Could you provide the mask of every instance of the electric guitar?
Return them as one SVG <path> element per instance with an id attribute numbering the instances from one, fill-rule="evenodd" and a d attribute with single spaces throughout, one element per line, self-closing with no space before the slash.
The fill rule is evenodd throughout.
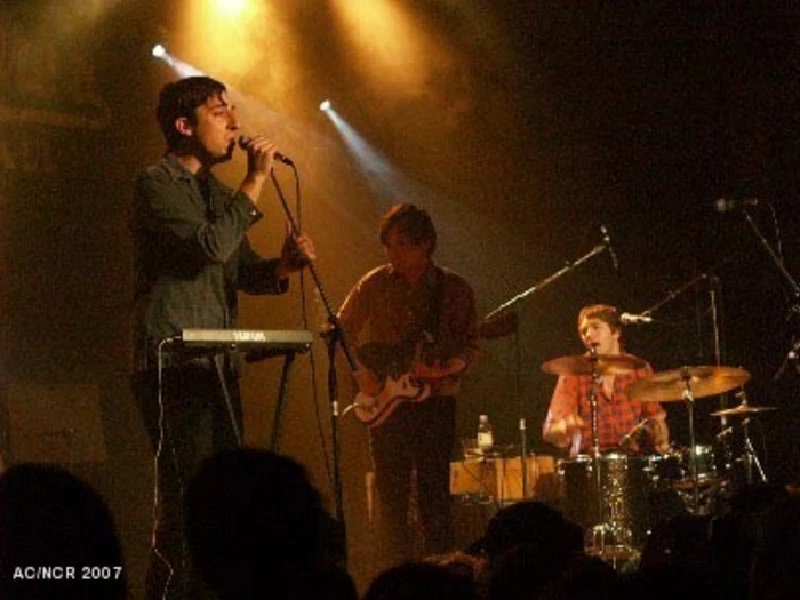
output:
<path id="1" fill-rule="evenodd" d="M 404 373 L 397 377 L 387 376 L 379 393 L 373 396 L 360 391 L 356 396 L 353 403 L 355 416 L 363 423 L 371 427 L 382 425 L 399 404 L 406 401 L 415 402 L 420 402 L 431 396 L 431 384 L 420 380 L 410 373 Z"/>
<path id="2" fill-rule="evenodd" d="M 423 360 L 428 348 L 432 347 L 432 338 L 426 333 L 425 340 L 414 345 L 403 343 L 396 346 L 374 343 L 365 344 L 358 348 L 359 360 L 383 383 L 380 391 L 373 396 L 360 391 L 356 395 L 352 406 L 356 417 L 363 423 L 371 427 L 380 426 L 402 402 L 420 402 L 428 399 L 438 386 L 439 380 L 419 377 L 412 372 L 415 364 Z"/>

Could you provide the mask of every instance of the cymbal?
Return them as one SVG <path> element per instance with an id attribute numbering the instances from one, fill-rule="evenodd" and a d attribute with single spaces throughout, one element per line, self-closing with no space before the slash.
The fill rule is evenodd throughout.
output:
<path id="1" fill-rule="evenodd" d="M 713 416 L 717 416 L 721 417 L 726 416 L 741 416 L 763 412 L 777 410 L 777 407 L 765 406 L 750 406 L 745 402 L 736 407 L 729 409 L 725 409 L 710 413 Z"/>
<path id="2" fill-rule="evenodd" d="M 583 354 L 581 355 L 569 355 L 549 360 L 542 364 L 542 370 L 547 373 L 558 375 L 588 375 L 592 374 L 603 375 L 613 375 L 627 373 L 646 366 L 646 361 L 630 354 L 599 354 L 595 355 Z"/>
<path id="3" fill-rule="evenodd" d="M 698 367 L 685 367 L 656 373 L 633 383 L 628 387 L 628 396 L 644 401 L 654 401 L 658 402 L 679 401 L 684 399 L 684 394 L 689 388 L 694 398 L 701 398 L 722 393 L 741 386 L 750 379 L 750 373 L 742 368 L 724 367 L 700 366 Z"/>

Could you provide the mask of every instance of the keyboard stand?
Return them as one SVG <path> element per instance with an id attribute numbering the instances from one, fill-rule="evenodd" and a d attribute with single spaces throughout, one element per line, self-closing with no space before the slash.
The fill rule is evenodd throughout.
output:
<path id="1" fill-rule="evenodd" d="M 279 451 L 279 446 L 283 412 L 288 386 L 288 375 L 296 353 L 290 350 L 284 353 L 284 360 L 281 372 L 278 395 L 275 407 L 272 434 L 270 445 L 270 449 L 277 454 Z"/>

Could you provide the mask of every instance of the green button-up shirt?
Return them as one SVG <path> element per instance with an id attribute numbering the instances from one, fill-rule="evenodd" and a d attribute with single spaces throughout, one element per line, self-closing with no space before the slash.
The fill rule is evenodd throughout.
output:
<path id="1" fill-rule="evenodd" d="M 167 153 L 158 164 L 145 170 L 136 180 L 131 229 L 135 245 L 135 306 L 134 310 L 135 368 L 139 370 L 147 366 L 147 360 L 160 340 L 180 334 L 183 329 L 192 328 L 222 329 L 236 327 L 238 289 L 252 294 L 282 294 L 288 289 L 288 281 L 277 279 L 278 259 L 266 259 L 258 255 L 250 246 L 245 232 L 263 216 L 246 194 L 232 191 L 210 174 L 206 180 L 206 194 L 201 188 L 203 182 L 179 163 L 174 155 Z"/>

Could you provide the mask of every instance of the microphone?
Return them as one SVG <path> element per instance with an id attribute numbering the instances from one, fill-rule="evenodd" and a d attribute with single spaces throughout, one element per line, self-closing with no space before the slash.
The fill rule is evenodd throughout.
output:
<path id="1" fill-rule="evenodd" d="M 289 166 L 294 166 L 294 162 L 288 157 L 278 152 L 273 153 L 273 158 Z M 245 135 L 241 135 L 238 141 L 239 146 L 242 150 L 246 150 L 247 145 L 251 142 L 251 138 Z"/>
<path id="2" fill-rule="evenodd" d="M 619 267 L 618 260 L 616 254 L 613 249 L 610 238 L 608 230 L 606 226 L 601 224 L 600 226 L 600 230 L 603 235 L 603 241 L 608 251 L 614 267 L 615 271 L 619 272 Z"/>
<path id="3" fill-rule="evenodd" d="M 632 324 L 651 323 L 654 321 L 651 317 L 644 315 L 634 314 L 623 312 L 620 316 L 620 320 L 622 324 Z"/>
<path id="4" fill-rule="evenodd" d="M 757 198 L 735 199 L 723 198 L 719 198 L 712 203 L 712 206 L 716 212 L 723 213 L 739 209 L 740 208 L 755 207 L 759 205 L 759 201 Z"/>

